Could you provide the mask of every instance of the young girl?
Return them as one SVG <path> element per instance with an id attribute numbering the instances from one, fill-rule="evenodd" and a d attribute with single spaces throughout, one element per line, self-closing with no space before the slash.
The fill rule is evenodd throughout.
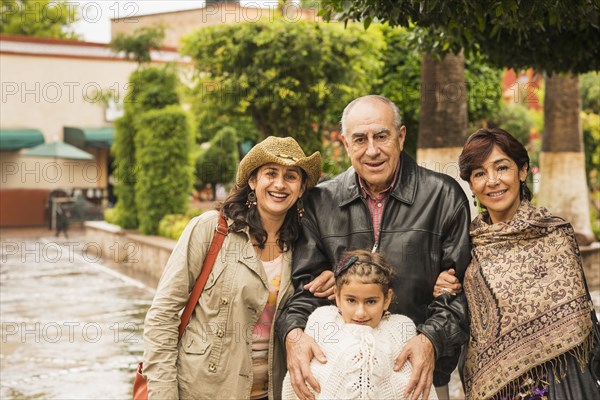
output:
<path id="1" fill-rule="evenodd" d="M 407 341 L 416 335 L 416 327 L 408 317 L 401 315 L 392 315 L 387 311 L 393 297 L 391 286 L 393 271 L 381 254 L 362 250 L 356 250 L 346 253 L 334 270 L 335 282 L 334 292 L 337 306 L 326 306 L 316 309 L 308 319 L 305 332 L 312 337 L 324 352 L 328 361 L 324 365 L 315 359 L 311 363 L 311 369 L 321 388 L 321 392 L 316 395 L 316 399 L 406 399 L 403 393 L 410 379 L 411 369 L 410 363 L 405 363 L 398 373 L 393 371 L 394 361 Z M 284 379 L 282 395 L 283 399 L 297 400 L 288 373 Z M 432 386 L 430 398 L 437 399 Z"/>

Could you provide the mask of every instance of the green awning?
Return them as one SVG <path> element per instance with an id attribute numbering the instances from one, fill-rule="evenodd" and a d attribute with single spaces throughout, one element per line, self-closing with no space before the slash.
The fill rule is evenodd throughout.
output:
<path id="1" fill-rule="evenodd" d="M 69 143 L 77 147 L 82 148 L 88 147 L 89 148 L 110 148 L 113 142 L 114 135 L 114 131 L 112 127 L 98 128 L 88 128 L 64 127 L 64 142 Z"/>
<path id="2" fill-rule="evenodd" d="M 36 146 L 45 142 L 45 139 L 42 133 L 36 129 L 8 129 L 2 128 L 0 131 L 0 150 L 7 151 L 15 151 L 24 148 L 30 148 Z"/>

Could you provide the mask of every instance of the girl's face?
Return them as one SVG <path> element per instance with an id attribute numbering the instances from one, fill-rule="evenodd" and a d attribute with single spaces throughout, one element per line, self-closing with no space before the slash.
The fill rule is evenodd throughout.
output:
<path id="1" fill-rule="evenodd" d="M 389 289 L 387 295 L 383 291 L 381 285 L 373 283 L 363 283 L 358 279 L 350 277 L 349 282 L 343 285 L 339 291 L 334 287 L 335 296 L 337 305 L 345 322 L 354 324 L 365 325 L 375 328 L 379 323 L 384 313 L 388 308 L 391 302 L 392 296 L 392 289 Z"/>
<path id="2" fill-rule="evenodd" d="M 527 167 L 526 164 L 520 171 L 515 162 L 497 146 L 494 146 L 493 150 L 489 156 L 480 167 L 473 169 L 469 181 L 471 189 L 481 204 L 486 207 L 493 223 L 511 220 L 520 205 L 520 182 L 525 180 L 527 173 Z"/>

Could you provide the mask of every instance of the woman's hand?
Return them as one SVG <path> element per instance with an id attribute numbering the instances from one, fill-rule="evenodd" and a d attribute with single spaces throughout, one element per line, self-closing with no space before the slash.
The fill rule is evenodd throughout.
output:
<path id="1" fill-rule="evenodd" d="M 304 286 L 304 289 L 309 291 L 315 295 L 313 296 L 324 298 L 322 297 L 327 297 L 329 301 L 334 299 L 333 289 L 335 284 L 335 279 L 332 270 L 325 270 L 316 278 Z"/>
<path id="2" fill-rule="evenodd" d="M 454 269 L 449 269 L 440 273 L 435 284 L 433 294 L 434 298 L 439 296 L 443 294 L 456 295 L 462 291 L 462 286 L 455 274 L 456 273 Z"/>

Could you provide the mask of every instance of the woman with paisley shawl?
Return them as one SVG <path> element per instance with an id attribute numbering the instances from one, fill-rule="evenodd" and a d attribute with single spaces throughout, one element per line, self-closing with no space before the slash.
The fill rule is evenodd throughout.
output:
<path id="1" fill-rule="evenodd" d="M 469 183 L 473 196 L 484 211 L 472 222 L 470 233 L 473 246 L 472 259 L 464 278 L 464 289 L 469 307 L 471 337 L 463 352 L 462 378 L 467 399 L 592 399 L 600 397 L 588 368 L 589 355 L 594 345 L 594 337 L 589 295 L 585 284 L 580 254 L 571 225 L 561 218 L 550 214 L 546 209 L 531 206 L 532 195 L 526 183 L 530 159 L 524 146 L 506 131 L 499 129 L 480 129 L 469 137 L 459 158 L 460 177 Z M 461 290 L 461 286 L 455 276 L 446 272 L 439 275 L 433 295 L 449 295 Z"/>

